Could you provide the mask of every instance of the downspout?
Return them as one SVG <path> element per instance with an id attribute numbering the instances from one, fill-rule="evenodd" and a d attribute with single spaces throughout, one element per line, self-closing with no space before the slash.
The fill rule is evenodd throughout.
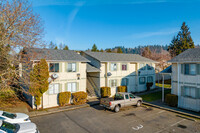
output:
<path id="1" fill-rule="evenodd" d="M 179 82 L 180 78 L 179 75 L 180 77 L 179 72 L 180 74 L 179 69 L 179 63 L 177 63 L 177 74 L 178 82 L 177 80 L 178 84 L 178 98 L 180 95 L 180 86 Z"/>
<path id="2" fill-rule="evenodd" d="M 107 67 L 108 63 L 106 61 L 105 66 L 105 85 L 107 88 L 108 84 L 107 85 L 108 81 L 107 74 L 108 73 L 107 69 L 108 71 Z"/>

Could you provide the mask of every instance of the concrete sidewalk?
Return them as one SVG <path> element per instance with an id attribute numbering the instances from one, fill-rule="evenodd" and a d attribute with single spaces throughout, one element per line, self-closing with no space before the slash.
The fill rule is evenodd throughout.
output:
<path id="1" fill-rule="evenodd" d="M 86 103 L 81 105 L 71 105 L 62 107 L 58 107 L 46 109 L 35 111 L 31 111 L 27 113 L 25 113 L 31 117 L 35 117 L 38 116 L 51 114 L 59 112 L 67 111 L 76 109 L 88 107 L 96 105 L 100 104 L 99 103 L 99 99 L 98 101 L 96 100 L 91 100 Z"/>
<path id="2" fill-rule="evenodd" d="M 200 113 L 196 112 L 183 109 L 175 107 L 168 106 L 168 105 L 162 102 L 160 101 L 162 100 L 157 100 L 159 101 L 149 102 L 143 102 L 144 105 L 150 106 L 158 108 L 172 112 L 184 115 L 195 118 L 200 119 Z"/>

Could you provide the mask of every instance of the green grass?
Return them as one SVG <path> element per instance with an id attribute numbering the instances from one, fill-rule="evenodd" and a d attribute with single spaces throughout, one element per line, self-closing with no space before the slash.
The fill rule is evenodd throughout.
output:
<path id="1" fill-rule="evenodd" d="M 160 92 L 149 93 L 151 94 L 140 95 L 140 97 L 144 98 L 143 99 L 143 101 L 151 102 L 154 101 L 161 99 L 162 99 L 162 91 L 158 91 Z M 171 90 L 165 90 L 165 95 L 171 93 Z"/>
<path id="2" fill-rule="evenodd" d="M 164 84 L 164 88 L 172 89 L 171 88 L 171 84 Z M 158 84 L 157 82 L 156 85 L 158 87 L 162 87 L 162 84 L 160 83 Z"/>

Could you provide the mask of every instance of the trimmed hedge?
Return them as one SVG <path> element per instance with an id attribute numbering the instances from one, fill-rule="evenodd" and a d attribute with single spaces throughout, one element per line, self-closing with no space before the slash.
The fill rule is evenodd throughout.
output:
<path id="1" fill-rule="evenodd" d="M 170 106 L 175 107 L 177 107 L 178 103 L 178 96 L 173 94 L 167 94 L 165 98 L 165 102 Z"/>
<path id="2" fill-rule="evenodd" d="M 87 95 L 87 93 L 82 91 L 78 92 L 72 93 L 73 99 L 73 104 L 78 105 L 86 103 Z"/>
<path id="3" fill-rule="evenodd" d="M 101 97 L 105 98 L 103 97 L 109 97 L 111 94 L 111 88 L 109 87 L 101 87 Z"/>
<path id="4" fill-rule="evenodd" d="M 63 105 L 69 104 L 69 101 L 71 97 L 71 92 L 63 92 L 59 93 L 59 105 L 61 106 L 65 106 Z"/>
<path id="5" fill-rule="evenodd" d="M 127 92 L 127 86 L 118 86 L 117 89 L 118 92 Z"/>

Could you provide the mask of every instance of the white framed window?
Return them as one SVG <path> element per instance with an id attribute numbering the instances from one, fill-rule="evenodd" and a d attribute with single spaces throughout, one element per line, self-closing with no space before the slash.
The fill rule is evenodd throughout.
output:
<path id="1" fill-rule="evenodd" d="M 115 78 L 114 80 L 110 80 L 111 87 L 116 87 L 117 85 L 117 80 Z"/>
<path id="2" fill-rule="evenodd" d="M 127 64 L 122 64 L 121 69 L 122 67 L 122 71 L 126 71 L 127 69 Z"/>
<path id="3" fill-rule="evenodd" d="M 199 93 L 197 92 L 197 88 L 193 87 L 184 86 L 183 90 L 184 88 L 183 93 L 182 95 L 186 97 L 197 98 L 200 96 L 196 93 Z"/>
<path id="4" fill-rule="evenodd" d="M 183 68 L 183 64 L 181 68 L 182 69 L 184 69 L 184 74 L 187 75 L 196 75 L 197 73 L 197 66 L 199 65 L 195 64 L 185 64 Z M 183 70 L 181 70 L 182 72 L 183 74 Z"/>
<path id="5" fill-rule="evenodd" d="M 153 76 L 148 76 L 147 79 L 148 84 L 149 83 L 153 82 Z"/>
<path id="6" fill-rule="evenodd" d="M 50 63 L 49 66 L 49 72 L 59 72 L 59 63 Z"/>
<path id="7" fill-rule="evenodd" d="M 77 83 L 75 82 L 70 82 L 72 83 L 67 83 L 67 90 L 70 92 L 76 92 L 77 90 Z"/>
<path id="8" fill-rule="evenodd" d="M 68 72 L 76 72 L 76 63 L 68 63 L 67 73 Z"/>
<path id="9" fill-rule="evenodd" d="M 139 84 L 145 84 L 146 82 L 146 77 L 140 77 L 139 80 Z"/>
<path id="10" fill-rule="evenodd" d="M 140 70 L 146 70 L 146 66 L 145 63 L 140 63 L 139 66 Z"/>
<path id="11" fill-rule="evenodd" d="M 123 78 L 121 82 L 122 87 L 123 86 L 127 86 L 128 84 L 128 78 Z"/>
<path id="12" fill-rule="evenodd" d="M 117 63 L 111 63 L 111 67 L 110 65 L 111 68 L 111 71 L 117 71 Z"/>
<path id="13" fill-rule="evenodd" d="M 49 94 L 58 94 L 60 92 L 59 89 L 59 84 L 50 84 L 49 87 Z"/>

